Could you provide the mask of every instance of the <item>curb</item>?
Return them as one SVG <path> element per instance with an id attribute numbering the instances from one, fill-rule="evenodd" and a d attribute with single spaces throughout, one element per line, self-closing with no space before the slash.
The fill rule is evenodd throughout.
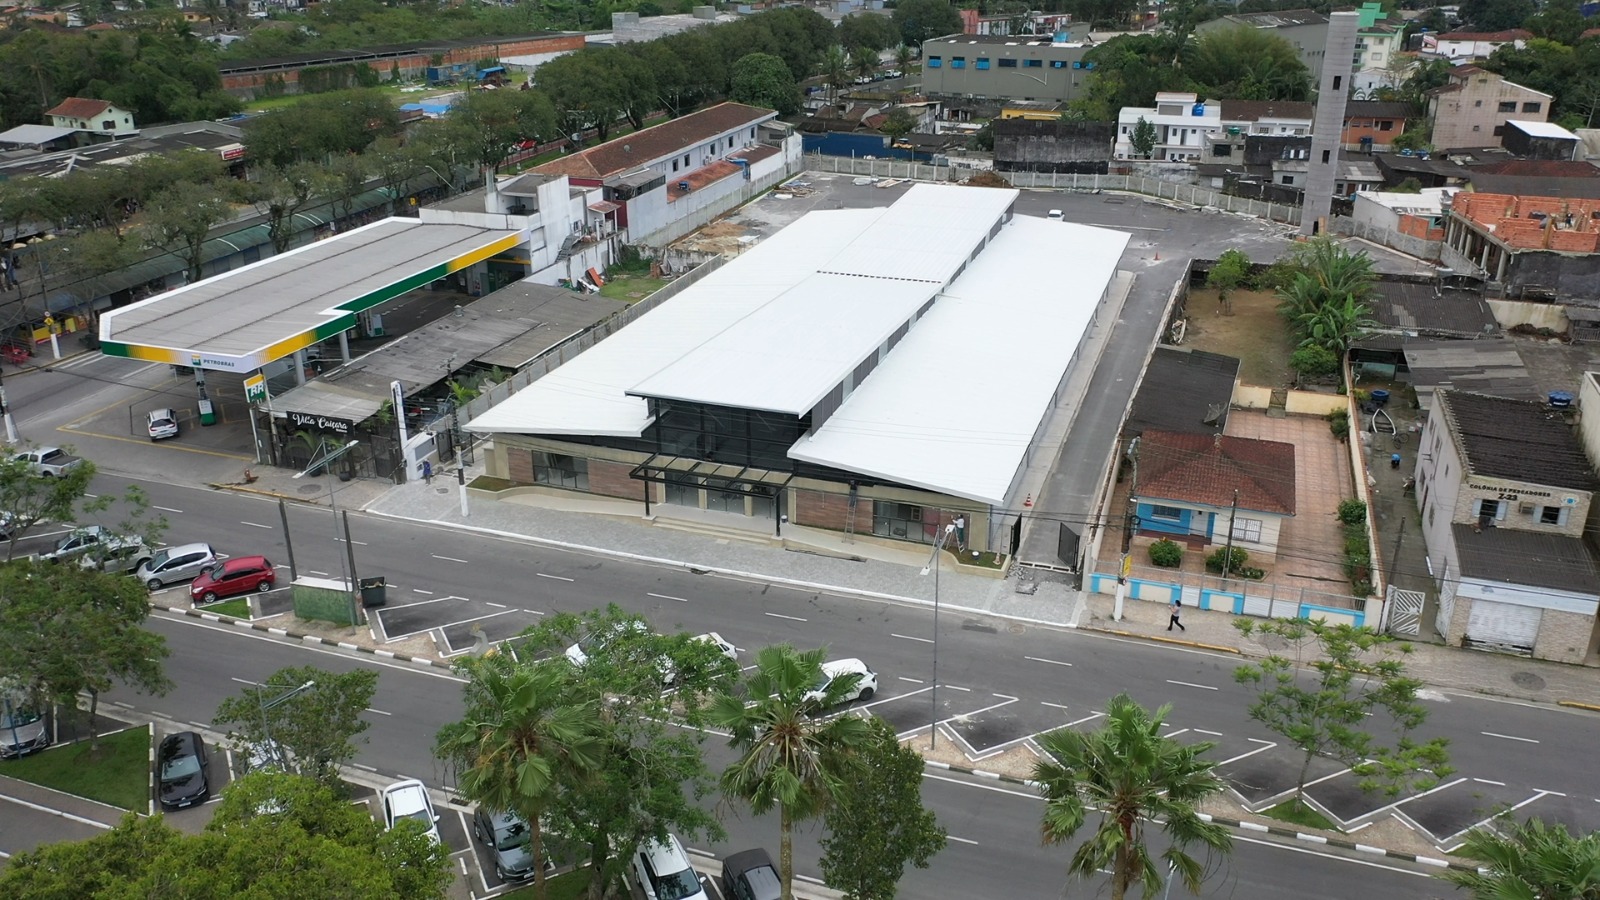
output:
<path id="1" fill-rule="evenodd" d="M 1237 831 L 1263 834 L 1352 851 L 1368 855 L 1415 863 L 1436 868 L 1467 872 L 1479 872 L 1479 867 L 1465 863 L 1429 857 L 1363 844 L 1353 841 L 1297 831 L 1293 829 L 1201 813 L 1200 818 L 1204 821 L 1218 824 Z M 925 766 L 967 775 L 1036 789 L 1040 786 L 1038 782 L 994 772 L 969 768 L 925 759 Z"/>
<path id="2" fill-rule="evenodd" d="M 1081 627 L 1087 630 L 1092 630 L 1128 638 L 1139 639 L 1154 642 L 1195 648 L 1238 655 L 1243 655 L 1243 651 L 1235 647 L 1146 634 L 1116 629 L 1100 628 L 1090 625 Z"/>
<path id="3" fill-rule="evenodd" d="M 371 655 L 378 657 L 449 671 L 453 668 L 450 664 L 423 657 L 362 646 L 357 644 L 270 626 L 266 624 L 210 613 L 205 613 L 191 608 L 170 606 L 152 603 L 152 608 L 196 618 L 292 639 L 307 644 L 324 646 Z"/>
<path id="4" fill-rule="evenodd" d="M 309 502 L 293 495 L 267 489 L 250 487 L 238 484 L 222 483 L 209 483 L 208 487 L 214 490 L 234 492 L 302 503 Z"/>
<path id="5" fill-rule="evenodd" d="M 1563 707 L 1580 709 L 1597 712 L 1600 712 L 1600 705 L 1577 701 L 1561 699 L 1557 701 L 1557 705 Z"/>

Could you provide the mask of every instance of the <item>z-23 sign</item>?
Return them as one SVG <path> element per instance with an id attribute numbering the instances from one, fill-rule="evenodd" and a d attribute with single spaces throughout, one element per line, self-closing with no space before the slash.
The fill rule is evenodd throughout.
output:
<path id="1" fill-rule="evenodd" d="M 310 429 L 342 436 L 347 436 L 353 428 L 353 421 L 346 419 L 292 412 L 288 412 L 287 416 L 289 423 L 297 429 Z"/>

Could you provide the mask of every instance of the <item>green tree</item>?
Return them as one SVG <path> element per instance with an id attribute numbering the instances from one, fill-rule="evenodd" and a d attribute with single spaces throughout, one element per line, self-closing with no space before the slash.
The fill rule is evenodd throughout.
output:
<path id="1" fill-rule="evenodd" d="M 311 666 L 280 668 L 259 685 L 249 686 L 220 704 L 212 721 L 228 727 L 228 737 L 241 744 L 256 744 L 270 738 L 288 753 L 290 766 L 298 773 L 330 785 L 339 784 L 339 767 L 349 763 L 357 752 L 357 740 L 370 726 L 362 717 L 376 691 L 378 672 L 369 668 L 337 673 Z M 314 685 L 291 698 L 265 709 L 274 700 L 307 684 Z"/>
<path id="2" fill-rule="evenodd" d="M 1085 51 L 1084 62 L 1093 64 L 1084 94 L 1068 105 L 1084 121 L 1116 121 L 1120 109 L 1129 106 L 1147 107 L 1153 105 L 1156 92 L 1173 90 L 1187 90 L 1192 87 L 1183 70 L 1176 64 L 1179 53 L 1186 44 L 1179 35 L 1162 32 L 1154 34 L 1128 35 L 1119 36 Z"/>
<path id="3" fill-rule="evenodd" d="M 534 75 L 538 88 L 547 94 L 562 124 L 562 132 L 578 132 L 593 127 L 601 141 L 607 140 L 612 129 L 625 112 L 629 89 L 623 82 L 623 73 L 608 61 L 614 59 L 597 49 L 588 49 L 552 60 L 540 66 Z"/>
<path id="4" fill-rule="evenodd" d="M 132 579 L 74 565 L 35 564 L 29 561 L 14 561 L 0 568 L 0 671 L 25 674 L 30 696 L 74 707 L 80 694 L 89 695 L 91 723 L 97 711 L 99 696 L 120 683 L 146 694 L 163 695 L 171 688 L 161 663 L 168 654 L 164 638 L 142 627 L 149 613 L 149 598 L 142 585 Z M 90 748 L 97 746 L 98 733 L 91 727 Z"/>
<path id="5" fill-rule="evenodd" d="M 398 136 L 401 132 L 397 107 L 381 89 L 365 88 L 336 91 L 303 97 L 293 104 L 253 117 L 245 126 L 245 143 L 250 159 L 256 164 L 286 168 L 300 161 L 322 162 L 330 155 L 364 152 L 377 138 Z"/>
<path id="6" fill-rule="evenodd" d="M 1157 138 L 1156 127 L 1141 115 L 1136 122 L 1130 136 L 1130 143 L 1136 156 L 1142 159 L 1150 159 L 1153 153 Z"/>
<path id="7" fill-rule="evenodd" d="M 1600 831 L 1575 836 L 1561 823 L 1549 825 L 1536 818 L 1521 822 L 1506 814 L 1491 827 L 1473 828 L 1455 855 L 1479 862 L 1477 870 L 1452 869 L 1438 876 L 1480 900 L 1593 900 L 1600 897 Z"/>
<path id="8" fill-rule="evenodd" d="M 907 864 L 926 869 L 934 855 L 947 845 L 946 832 L 933 813 L 923 806 L 921 792 L 925 763 L 919 752 L 901 745 L 892 726 L 880 718 L 870 719 L 870 734 L 856 751 L 862 762 L 845 773 L 838 801 L 825 812 L 821 867 L 826 884 L 843 892 L 847 900 L 892 900 Z"/>
<path id="9" fill-rule="evenodd" d="M 901 138 L 915 130 L 916 122 L 912 115 L 904 108 L 896 108 L 887 116 L 885 120 L 878 128 L 881 133 L 889 137 L 891 144 L 898 142 Z"/>
<path id="10" fill-rule="evenodd" d="M 1222 253 L 1207 275 L 1207 286 L 1217 290 L 1219 302 L 1230 314 L 1229 293 L 1247 282 L 1251 273 L 1252 263 L 1246 254 L 1236 249 L 1228 249 Z"/>
<path id="11" fill-rule="evenodd" d="M 730 74 L 731 82 L 730 99 L 738 102 L 777 110 L 780 115 L 790 115 L 799 110 L 799 95 L 795 80 L 781 58 L 767 53 L 753 53 L 743 57 L 733 64 Z"/>
<path id="12" fill-rule="evenodd" d="M 426 163 L 416 147 L 404 144 L 393 138 L 383 138 L 376 142 L 366 156 L 376 177 L 389 198 L 389 215 L 398 215 L 401 201 L 410 191 L 410 186 L 426 172 Z"/>
<path id="13" fill-rule="evenodd" d="M 363 192 L 372 176 L 375 157 L 370 154 L 352 154 L 333 156 L 326 167 L 326 191 L 332 202 L 337 220 L 342 221 L 348 220 L 353 214 L 356 201 Z"/>
<path id="14" fill-rule="evenodd" d="M 1373 630 L 1304 619 L 1262 621 L 1236 618 L 1235 625 L 1244 636 L 1258 634 L 1287 649 L 1290 655 L 1274 652 L 1259 663 L 1247 664 L 1235 669 L 1235 680 L 1260 690 L 1249 711 L 1251 717 L 1287 739 L 1302 754 L 1295 795 L 1302 796 L 1312 761 L 1319 756 L 1330 757 L 1351 767 L 1364 790 L 1381 790 L 1392 797 L 1407 789 L 1423 790 L 1449 774 L 1446 738 L 1417 742 L 1415 732 L 1426 722 L 1427 710 L 1416 697 L 1423 683 L 1407 674 L 1402 656 L 1410 652 L 1410 646 Z M 1367 729 L 1388 726 L 1388 735 L 1380 736 Z"/>
<path id="15" fill-rule="evenodd" d="M 857 48 L 851 51 L 850 60 L 850 68 L 858 78 L 870 78 L 876 73 L 878 64 L 876 52 L 866 50 L 862 48 Z"/>
<path id="16" fill-rule="evenodd" d="M 184 262 L 189 284 L 202 278 L 203 252 L 205 241 L 211 230 L 230 219 L 234 213 L 231 199 L 221 187 L 184 182 L 176 185 L 154 196 L 145 210 L 143 238 L 148 247 L 172 252 Z"/>
<path id="17" fill-rule="evenodd" d="M 1291 44 L 1267 30 L 1244 27 L 1207 30 L 1190 44 L 1182 54 L 1183 70 L 1204 96 L 1233 99 L 1302 101 L 1310 99 L 1312 87 L 1309 71 Z"/>
<path id="18" fill-rule="evenodd" d="M 656 103 L 674 117 L 681 116 L 691 108 L 697 96 L 696 83 L 683 59 L 673 52 L 667 42 L 660 40 L 631 43 L 628 48 L 649 71 L 651 82 L 654 86 Z"/>
<path id="19" fill-rule="evenodd" d="M 1587 25 L 1576 0 L 1547 0 L 1539 11 L 1524 21 L 1523 26 L 1537 37 L 1569 46 L 1576 45 Z"/>
<path id="20" fill-rule="evenodd" d="M 1489 32 L 1518 28 L 1535 12 L 1534 0 L 1465 0 L 1460 5 L 1460 14 L 1464 20 L 1474 26 L 1474 30 Z"/>
<path id="21" fill-rule="evenodd" d="M 42 522 L 52 521 L 68 523 L 78 521 L 77 506 L 85 497 L 96 470 L 91 461 L 84 460 L 58 477 L 45 476 L 35 471 L 32 466 L 10 454 L 0 456 L 0 510 L 4 510 L 8 518 L 7 561 L 13 560 L 17 540 Z"/>
<path id="22" fill-rule="evenodd" d="M 1313 345 L 1299 347 L 1290 356 L 1290 365 L 1301 379 L 1314 380 L 1329 377 L 1338 373 L 1340 360 L 1333 352 L 1323 347 Z"/>
<path id="23" fill-rule="evenodd" d="M 1146 843 L 1145 825 L 1158 822 L 1170 846 L 1160 857 L 1190 891 L 1198 894 L 1204 872 L 1203 864 L 1188 854 L 1194 846 L 1221 854 L 1231 851 L 1231 837 L 1222 826 L 1200 819 L 1199 805 L 1225 789 L 1213 762 L 1201 758 L 1216 745 L 1208 741 L 1185 743 L 1163 736 L 1169 705 L 1150 713 L 1123 693 L 1109 700 L 1103 726 L 1089 732 L 1065 728 L 1042 735 L 1037 741 L 1047 757 L 1036 765 L 1034 778 L 1045 801 L 1041 835 L 1048 845 L 1071 841 L 1084 826 L 1089 810 L 1100 810 L 1100 825 L 1072 855 L 1068 873 L 1081 879 L 1097 879 L 1103 870 L 1111 873 L 1110 898 L 1122 900 L 1132 887 L 1139 886 L 1146 900 L 1155 897 L 1166 879 Z"/>
<path id="24" fill-rule="evenodd" d="M 266 219 L 271 243 L 276 253 L 284 253 L 292 246 L 294 239 L 302 230 L 296 226 L 295 216 L 315 200 L 319 200 L 339 188 L 324 165 L 302 162 L 286 168 L 264 166 L 255 170 L 255 179 L 243 185 L 243 196 Z"/>
<path id="25" fill-rule="evenodd" d="M 850 83 L 849 58 L 843 46 L 835 45 L 827 48 L 822 58 L 820 73 L 829 90 L 829 103 L 837 103 L 839 89 Z"/>
<path id="26" fill-rule="evenodd" d="M 519 140 L 553 137 L 557 131 L 555 110 L 548 96 L 541 91 L 473 91 L 454 104 L 448 117 L 448 123 L 463 136 L 463 144 L 470 151 L 472 162 L 484 169 L 493 169 L 506 157 L 510 146 Z"/>
<path id="27" fill-rule="evenodd" d="M 818 816 L 840 797 L 850 768 L 858 764 L 854 754 L 870 737 L 868 721 L 852 716 L 823 717 L 818 714 L 840 704 L 854 689 L 858 676 L 849 675 L 828 681 L 819 698 L 811 695 L 823 678 L 824 649 L 799 651 L 788 645 L 775 645 L 758 651 L 755 668 L 745 676 L 742 693 L 726 692 L 712 699 L 710 721 L 730 732 L 730 744 L 741 756 L 722 773 L 721 783 L 724 794 L 744 801 L 757 816 L 778 809 L 780 824 L 779 870 L 782 900 L 792 900 L 794 871 L 792 841 L 793 823 Z"/>
<path id="28" fill-rule="evenodd" d="M 896 66 L 903 76 L 909 76 L 912 63 L 918 58 L 916 49 L 901 42 L 895 49 L 895 60 Z"/>
<path id="29" fill-rule="evenodd" d="M 940 0 L 899 0 L 892 13 L 892 22 L 899 32 L 901 43 L 918 48 L 924 41 L 941 36 L 961 33 L 962 23 L 955 6 Z"/>
<path id="30" fill-rule="evenodd" d="M 588 700 L 573 696 L 571 667 L 561 659 L 522 663 L 506 652 L 483 657 L 463 659 L 456 668 L 469 679 L 464 688 L 465 718 L 445 726 L 437 735 L 435 754 L 455 768 L 461 795 L 492 809 L 514 811 L 529 824 L 531 853 L 535 860 L 534 895 L 543 900 L 547 892 L 542 862 L 546 857 L 543 842 L 545 813 L 557 799 L 565 777 L 595 771 L 603 758 L 603 738 L 594 726 L 600 710 Z"/>
<path id="31" fill-rule="evenodd" d="M 901 38 L 893 22 L 885 16 L 869 13 L 856 13 L 844 17 L 839 23 L 837 29 L 839 43 L 853 53 L 858 50 L 868 51 L 874 54 L 899 43 Z"/>
<path id="32" fill-rule="evenodd" d="M 183 841 L 183 834 L 165 822 L 162 816 L 147 817 L 128 812 L 116 827 L 87 840 L 45 843 L 31 851 L 16 853 L 0 871 L 0 890 L 7 896 L 59 900 L 112 898 L 126 896 L 124 891 L 147 871 L 152 860 L 165 856 L 169 849 Z"/>

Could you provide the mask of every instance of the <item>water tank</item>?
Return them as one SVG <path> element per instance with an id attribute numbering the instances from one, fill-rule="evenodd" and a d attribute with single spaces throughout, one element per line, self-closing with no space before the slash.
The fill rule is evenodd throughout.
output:
<path id="1" fill-rule="evenodd" d="M 1548 394 L 1548 405 L 1554 409 L 1568 409 L 1572 407 L 1574 401 L 1574 397 L 1572 393 L 1565 391 L 1553 391 Z"/>
<path id="2" fill-rule="evenodd" d="M 1205 115 L 1206 107 L 1204 103 L 1196 103 L 1192 108 L 1192 115 L 1198 117 L 1202 117 Z"/>

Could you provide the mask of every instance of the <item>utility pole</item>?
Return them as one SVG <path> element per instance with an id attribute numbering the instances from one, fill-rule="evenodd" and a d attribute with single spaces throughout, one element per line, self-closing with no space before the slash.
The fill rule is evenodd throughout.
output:
<path id="1" fill-rule="evenodd" d="M 0 414 L 3 418 L 7 441 L 15 445 L 19 440 L 19 436 L 10 406 L 7 401 L 3 383 L 3 372 L 0 372 Z"/>
<path id="2" fill-rule="evenodd" d="M 1238 491 L 1234 490 L 1230 509 L 1229 524 L 1222 569 L 1222 576 L 1225 583 L 1232 568 L 1232 560 L 1231 553 L 1235 518 L 1237 510 Z"/>
<path id="3" fill-rule="evenodd" d="M 1114 601 L 1113 618 L 1116 622 L 1122 620 L 1129 576 L 1131 569 L 1131 540 L 1138 526 L 1137 505 L 1136 499 L 1138 476 L 1138 451 L 1139 437 L 1134 437 L 1129 441 L 1125 454 L 1132 464 L 1132 476 L 1123 526 L 1121 554 Z"/>

